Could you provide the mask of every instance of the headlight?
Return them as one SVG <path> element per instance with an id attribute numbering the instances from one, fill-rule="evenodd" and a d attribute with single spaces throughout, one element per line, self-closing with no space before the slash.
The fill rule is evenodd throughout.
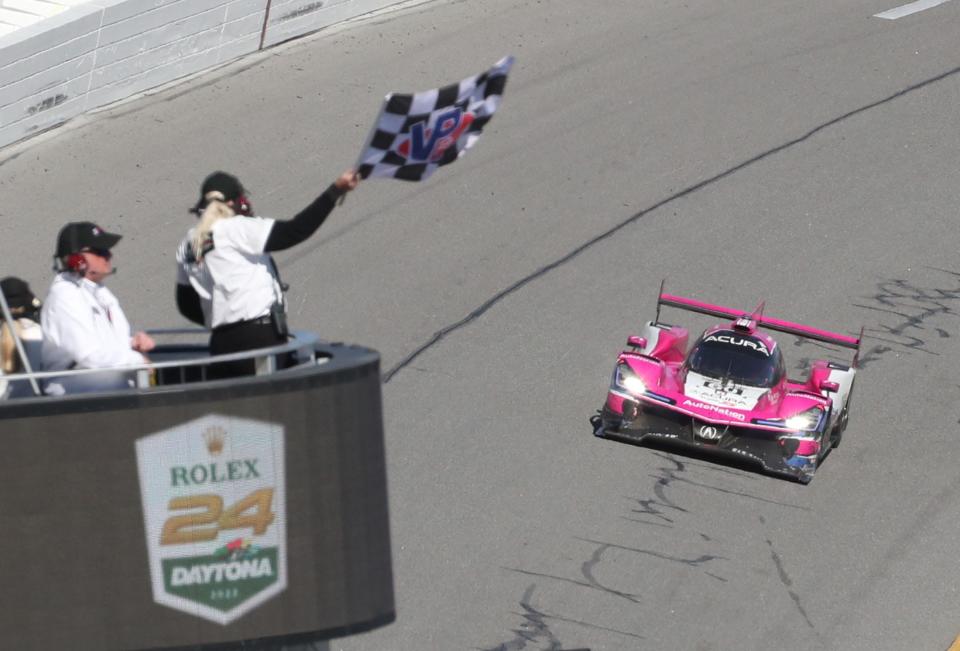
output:
<path id="1" fill-rule="evenodd" d="M 646 389 L 645 384 L 627 364 L 622 363 L 617 366 L 615 374 L 615 382 L 616 386 L 625 390 L 635 395 L 641 395 L 645 393 Z"/>
<path id="2" fill-rule="evenodd" d="M 824 411 L 817 407 L 813 407 L 788 419 L 785 424 L 788 429 L 800 431 L 813 431 L 819 428 Z"/>

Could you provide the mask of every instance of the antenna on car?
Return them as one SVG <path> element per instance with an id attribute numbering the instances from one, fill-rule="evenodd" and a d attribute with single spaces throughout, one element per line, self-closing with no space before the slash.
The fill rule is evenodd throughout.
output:
<path id="1" fill-rule="evenodd" d="M 661 299 L 663 295 L 663 291 L 665 284 L 665 278 L 662 278 L 660 288 L 658 294 L 656 310 L 656 314 L 655 318 L 654 325 L 659 325 L 659 321 L 661 304 Z"/>

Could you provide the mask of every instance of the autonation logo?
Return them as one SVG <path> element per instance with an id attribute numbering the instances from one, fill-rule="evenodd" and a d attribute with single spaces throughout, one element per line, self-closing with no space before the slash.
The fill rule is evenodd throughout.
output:
<path id="1" fill-rule="evenodd" d="M 739 421 L 745 421 L 745 415 L 728 409 L 707 403 L 686 399 L 682 406 L 690 407 L 713 412 L 726 417 L 732 418 Z"/>

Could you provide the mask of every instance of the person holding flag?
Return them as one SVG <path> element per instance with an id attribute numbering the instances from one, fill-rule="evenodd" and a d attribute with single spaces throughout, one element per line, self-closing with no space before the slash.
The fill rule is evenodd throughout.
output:
<path id="1" fill-rule="evenodd" d="M 283 286 L 270 252 L 287 249 L 307 239 L 321 226 L 342 195 L 356 188 L 361 178 L 391 178 L 414 181 L 426 180 L 437 168 L 459 159 L 475 142 L 499 105 L 514 58 L 506 56 L 486 71 L 452 84 L 420 93 L 388 95 L 355 168 L 346 170 L 310 205 L 288 222 L 255 217 L 242 184 L 236 177 L 225 172 L 214 172 L 203 181 L 200 198 L 192 210 L 200 219 L 183 240 L 177 251 L 177 307 L 183 316 L 211 330 L 210 355 L 218 355 L 273 346 L 285 342 L 287 335 Z M 253 374 L 254 360 L 214 364 L 207 376 L 213 378 Z"/>
<path id="2" fill-rule="evenodd" d="M 191 211 L 200 219 L 178 246 L 176 298 L 178 309 L 184 317 L 211 330 L 210 355 L 219 355 L 273 346 L 286 342 L 287 334 L 284 288 L 271 253 L 292 247 L 304 241 L 320 228 L 340 198 L 357 187 L 360 177 L 354 169 L 348 169 L 341 174 L 320 196 L 290 220 L 277 220 L 255 216 L 243 185 L 234 175 L 220 171 L 211 174 L 203 181 L 199 199 Z M 212 365 L 208 375 L 211 379 L 253 374 L 255 369 L 253 359 Z"/>

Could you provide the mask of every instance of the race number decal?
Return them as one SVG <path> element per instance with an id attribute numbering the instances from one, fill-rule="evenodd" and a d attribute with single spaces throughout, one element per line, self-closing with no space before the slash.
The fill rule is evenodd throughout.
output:
<path id="1" fill-rule="evenodd" d="M 153 593 L 155 602 L 225 626 L 284 590 L 287 584 L 286 519 L 284 460 L 284 432 L 283 425 L 227 416 L 209 415 L 137 440 L 136 445 L 137 459 Z"/>

